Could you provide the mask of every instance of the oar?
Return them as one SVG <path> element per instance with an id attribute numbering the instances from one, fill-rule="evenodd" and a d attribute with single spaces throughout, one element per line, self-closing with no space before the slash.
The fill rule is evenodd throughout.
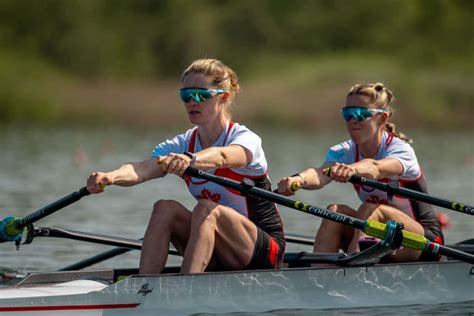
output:
<path id="1" fill-rule="evenodd" d="M 84 241 L 93 243 L 118 247 L 98 254 L 66 267 L 59 270 L 62 271 L 69 271 L 82 269 L 95 264 L 130 251 L 131 250 L 141 250 L 142 246 L 142 239 L 138 240 L 91 233 L 55 228 L 39 227 L 34 230 L 35 237 L 53 237 Z M 171 255 L 179 256 L 180 255 L 177 250 L 170 249 L 168 253 Z"/>
<path id="2" fill-rule="evenodd" d="M 91 193 L 84 187 L 79 190 L 68 195 L 36 211 L 22 218 L 7 217 L 0 221 L 0 242 L 12 241 L 16 241 L 20 240 L 23 233 L 24 228 L 33 223 L 65 207 L 81 199 L 81 198 L 90 194 Z"/>
<path id="3" fill-rule="evenodd" d="M 133 250 L 129 248 L 125 248 L 117 247 L 82 260 L 78 262 L 62 268 L 57 271 L 73 271 L 80 270 L 104 261 Z"/>
<path id="4" fill-rule="evenodd" d="M 384 191 L 390 194 L 397 195 L 405 197 L 441 207 L 460 212 L 465 214 L 474 215 L 474 207 L 460 202 L 452 201 L 421 192 L 401 187 L 398 181 L 394 180 L 390 180 L 388 183 L 384 183 L 367 179 L 367 178 L 356 175 L 352 175 L 349 181 L 352 183 L 372 187 Z M 330 176 L 330 169 L 328 167 L 322 171 L 326 176 Z"/>
<path id="5" fill-rule="evenodd" d="M 141 250 L 142 246 L 142 241 L 140 240 L 131 239 L 98 234 L 78 231 L 55 228 L 40 227 L 35 229 L 34 234 L 35 237 L 54 237 L 63 238 L 82 241 L 105 245 L 122 247 L 132 249 Z"/>
<path id="6" fill-rule="evenodd" d="M 201 178 L 238 191 L 245 195 L 249 195 L 267 200 L 276 203 L 313 215 L 346 225 L 358 229 L 371 236 L 384 239 L 390 228 L 387 224 L 382 223 L 372 220 L 362 220 L 325 209 L 316 207 L 306 203 L 290 199 L 282 195 L 269 191 L 255 187 L 252 180 L 244 178 L 242 183 L 230 179 L 217 176 L 189 166 L 184 173 L 188 175 L 197 178 Z M 425 237 L 406 230 L 402 230 L 403 239 L 401 246 L 412 249 L 419 250 L 431 253 L 437 253 L 474 264 L 474 256 L 452 248 L 430 241 Z"/>

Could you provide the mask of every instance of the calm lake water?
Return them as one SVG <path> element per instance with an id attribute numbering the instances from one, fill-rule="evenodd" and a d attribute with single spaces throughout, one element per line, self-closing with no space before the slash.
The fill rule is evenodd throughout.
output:
<path id="1" fill-rule="evenodd" d="M 162 131 L 132 131 L 125 129 L 86 130 L 72 129 L 28 129 L 10 127 L 0 129 L 0 218 L 11 215 L 21 217 L 84 186 L 86 177 L 93 171 L 108 171 L 127 161 L 137 161 L 147 158 L 154 146 L 162 140 L 180 133 L 185 129 Z M 86 197 L 80 201 L 40 221 L 36 226 L 61 228 L 136 239 L 143 236 L 153 203 L 158 199 L 177 199 L 192 209 L 194 201 L 188 192 L 183 181 L 171 174 L 165 178 L 129 188 L 110 187 L 103 194 Z M 414 145 L 432 194 L 474 205 L 474 149 L 473 132 L 436 133 L 417 131 L 405 131 L 415 140 Z M 283 131 L 277 130 L 251 128 L 262 137 L 265 151 L 270 166 L 269 173 L 274 184 L 282 177 L 301 170 L 308 166 L 319 166 L 329 146 L 348 138 L 344 133 Z M 64 239 L 48 238 L 36 238 L 31 245 L 23 245 L 18 252 L 12 243 L 0 243 L 0 267 L 13 269 L 22 273 L 41 270 L 55 270 L 106 250 L 110 247 Z M 334 202 L 346 203 L 355 207 L 359 202 L 351 185 L 332 183 L 321 191 L 298 191 L 298 199 L 322 207 Z M 320 222 L 319 218 L 281 206 L 280 211 L 284 221 L 286 232 L 313 237 Z M 474 237 L 474 217 L 439 209 L 450 216 L 450 225 L 446 232 L 446 243 L 453 243 Z M 134 251 L 97 265 L 93 268 L 118 267 L 137 267 L 139 258 L 138 252 Z M 288 251 L 309 251 L 311 247 L 289 244 Z M 170 257 L 169 264 L 176 264 L 180 262 L 179 258 Z"/>

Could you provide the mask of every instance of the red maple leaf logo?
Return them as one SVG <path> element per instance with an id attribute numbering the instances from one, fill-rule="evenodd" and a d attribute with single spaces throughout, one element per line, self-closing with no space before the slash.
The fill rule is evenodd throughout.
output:
<path id="1" fill-rule="evenodd" d="M 379 205 L 382 204 L 388 205 L 388 200 L 386 199 L 380 198 L 377 196 L 371 195 L 367 200 L 366 198 L 366 202 Z"/>
<path id="2" fill-rule="evenodd" d="M 210 200 L 218 204 L 221 198 L 221 195 L 217 193 L 213 194 L 208 189 L 204 189 L 200 192 L 202 193 L 196 198 L 201 199 L 205 199 Z"/>

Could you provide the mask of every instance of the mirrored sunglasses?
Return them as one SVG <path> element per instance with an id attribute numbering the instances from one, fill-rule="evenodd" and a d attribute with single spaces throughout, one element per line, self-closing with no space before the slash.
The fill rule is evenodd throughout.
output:
<path id="1" fill-rule="evenodd" d="M 352 118 L 358 122 L 366 120 L 372 117 L 373 113 L 382 113 L 388 111 L 385 109 L 371 109 L 363 107 L 345 107 L 341 109 L 341 113 L 343 117 L 346 121 L 350 121 Z"/>
<path id="2" fill-rule="evenodd" d="M 206 100 L 211 98 L 216 95 L 221 94 L 225 92 L 225 90 L 221 89 L 216 89 L 196 88 L 183 88 L 179 90 L 179 94 L 182 101 L 186 103 L 193 99 L 195 102 L 200 103 Z"/>

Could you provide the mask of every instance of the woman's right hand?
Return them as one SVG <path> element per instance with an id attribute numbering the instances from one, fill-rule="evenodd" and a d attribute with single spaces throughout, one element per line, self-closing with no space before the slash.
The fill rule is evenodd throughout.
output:
<path id="1" fill-rule="evenodd" d="M 356 169 L 351 165 L 347 165 L 343 163 L 336 163 L 331 167 L 330 168 L 330 172 L 329 177 L 333 180 L 337 182 L 345 183 L 349 181 L 352 175 L 356 174 Z"/>
<path id="2" fill-rule="evenodd" d="M 158 158 L 158 163 L 161 167 L 163 172 L 169 173 L 177 175 L 181 177 L 184 175 L 185 170 L 189 167 L 191 162 L 191 158 L 184 154 L 171 153 L 166 156 Z"/>
<path id="3" fill-rule="evenodd" d="M 88 177 L 87 182 L 87 189 L 90 193 L 94 193 L 95 194 L 100 193 L 104 191 L 105 186 L 112 185 L 114 181 L 113 182 L 113 178 L 109 173 L 95 172 L 94 172 Z"/>
<path id="4" fill-rule="evenodd" d="M 278 193 L 288 196 L 294 195 L 296 190 L 293 188 L 298 188 L 302 187 L 303 183 L 302 182 L 302 178 L 299 176 L 292 176 L 288 177 L 285 177 L 279 182 L 277 187 L 278 189 Z"/>

